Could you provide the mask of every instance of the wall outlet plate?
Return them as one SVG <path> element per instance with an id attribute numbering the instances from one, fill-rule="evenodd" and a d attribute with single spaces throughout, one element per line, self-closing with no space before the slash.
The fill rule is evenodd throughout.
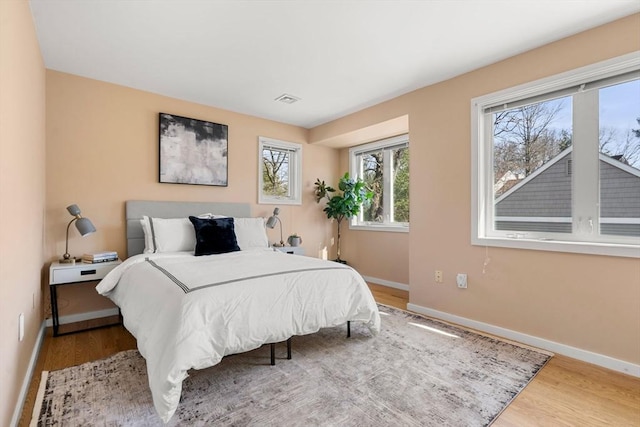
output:
<path id="1" fill-rule="evenodd" d="M 18 324 L 19 328 L 19 341 L 23 341 L 24 337 L 24 315 L 25 314 L 21 313 L 19 315 L 19 320 Z"/>
<path id="2" fill-rule="evenodd" d="M 436 270 L 434 274 L 434 279 L 436 283 L 443 283 L 443 272 L 440 270 Z"/>
<path id="3" fill-rule="evenodd" d="M 456 277 L 456 281 L 458 286 L 458 288 L 466 289 L 467 287 L 467 275 L 463 273 L 459 273 Z"/>

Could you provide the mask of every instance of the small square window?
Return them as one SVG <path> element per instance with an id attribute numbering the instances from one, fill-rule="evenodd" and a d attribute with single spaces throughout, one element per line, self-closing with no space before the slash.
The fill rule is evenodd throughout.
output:
<path id="1" fill-rule="evenodd" d="M 259 186 L 259 192 L 258 203 L 265 204 L 301 204 L 301 182 L 302 148 L 300 144 L 259 137 L 259 168 L 258 172 Z"/>

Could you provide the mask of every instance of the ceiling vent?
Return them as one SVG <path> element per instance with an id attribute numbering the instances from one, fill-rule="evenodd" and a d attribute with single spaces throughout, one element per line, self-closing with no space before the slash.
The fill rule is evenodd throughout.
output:
<path id="1" fill-rule="evenodd" d="M 274 100 L 288 104 L 292 104 L 300 100 L 301 99 L 297 97 L 292 95 L 287 94 L 283 94 Z"/>

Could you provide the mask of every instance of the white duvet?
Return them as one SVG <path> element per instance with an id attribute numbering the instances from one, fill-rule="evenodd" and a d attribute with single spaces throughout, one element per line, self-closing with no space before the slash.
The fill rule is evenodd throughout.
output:
<path id="1" fill-rule="evenodd" d="M 350 267 L 337 263 L 264 249 L 198 257 L 188 253 L 143 254 L 131 257 L 109 273 L 97 286 L 98 292 L 110 298 L 120 307 L 126 328 L 136 337 L 139 350 L 146 360 L 150 387 L 155 407 L 162 420 L 167 423 L 178 407 L 182 385 L 189 369 L 203 369 L 219 363 L 223 356 L 248 351 L 267 343 L 284 341 L 292 336 L 316 332 L 321 328 L 343 324 L 349 321 L 363 321 L 375 335 L 380 329 L 380 318 L 375 301 L 362 277 Z"/>

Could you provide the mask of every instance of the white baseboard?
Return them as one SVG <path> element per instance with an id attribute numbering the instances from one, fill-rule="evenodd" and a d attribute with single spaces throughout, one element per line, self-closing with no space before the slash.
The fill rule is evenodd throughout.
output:
<path id="1" fill-rule="evenodd" d="M 420 306 L 415 304 L 409 303 L 407 309 L 427 316 L 453 323 L 504 338 L 556 353 L 589 363 L 637 377 L 640 377 L 640 365 L 635 364 L 617 359 L 604 355 L 585 350 L 537 337 L 489 324 L 447 313 Z"/>
<path id="2" fill-rule="evenodd" d="M 45 322 L 42 322 L 29 362 L 28 368 L 23 381 L 18 398 L 18 399 L 10 424 L 13 427 L 17 426 L 21 417 L 24 404 L 35 369 L 40 351 L 45 335 Z"/>
<path id="3" fill-rule="evenodd" d="M 369 276 L 363 276 L 365 275 L 361 276 L 368 282 L 385 286 L 402 290 L 407 291 L 409 291 L 409 285 L 378 278 Z"/>
<path id="4" fill-rule="evenodd" d="M 118 308 L 110 308 L 101 310 L 83 313 L 74 314 L 62 316 L 59 317 L 59 323 L 60 325 L 95 319 L 111 316 L 118 315 L 119 313 Z M 51 318 L 46 319 L 46 327 L 53 327 L 53 322 Z"/>

